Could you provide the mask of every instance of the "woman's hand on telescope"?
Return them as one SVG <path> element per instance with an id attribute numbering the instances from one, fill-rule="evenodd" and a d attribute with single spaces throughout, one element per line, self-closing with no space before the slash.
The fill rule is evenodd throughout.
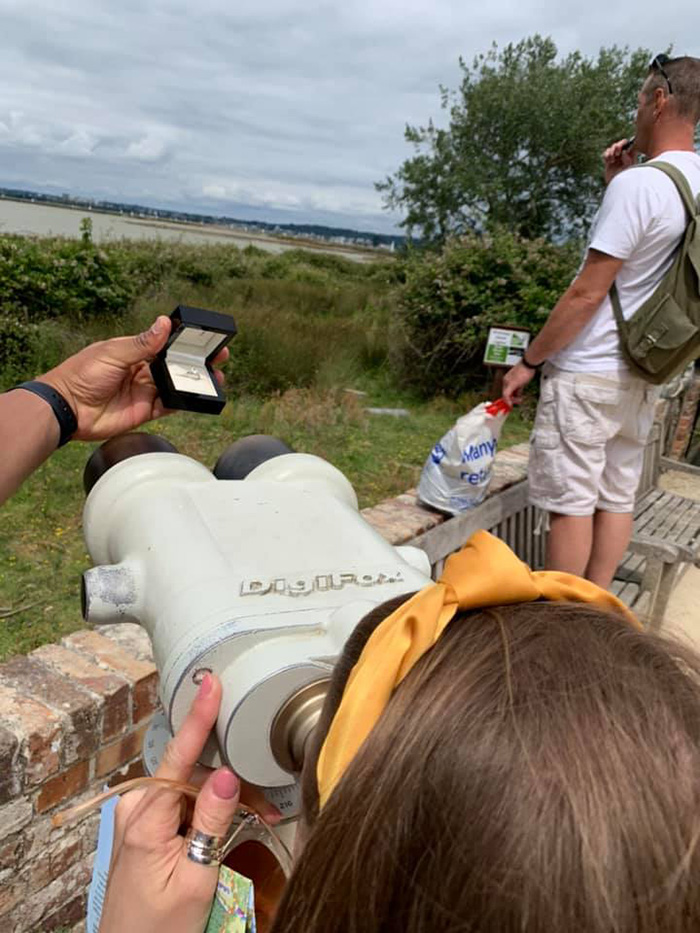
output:
<path id="1" fill-rule="evenodd" d="M 205 929 L 217 883 L 219 865 L 204 866 L 187 858 L 185 838 L 178 833 L 182 818 L 181 795 L 168 789 L 135 790 L 122 797 L 116 809 L 114 844 L 110 876 L 99 933 L 200 933 Z M 188 783 L 218 714 L 222 684 L 210 674 L 204 681 L 185 721 L 168 747 L 156 776 Z M 223 768 L 211 773 L 197 797 L 192 818 L 192 827 L 213 836 L 226 836 L 239 802 L 239 780 L 231 770 Z"/>
<path id="2" fill-rule="evenodd" d="M 78 428 L 74 437 L 81 440 L 102 440 L 131 430 L 151 420 L 169 413 L 163 406 L 150 373 L 149 363 L 165 345 L 171 331 L 170 319 L 159 315 L 149 330 L 134 336 L 115 338 L 95 343 L 82 350 L 39 378 L 60 392 L 71 406 L 78 420 Z M 228 360 L 229 352 L 225 347 L 213 362 L 220 364 Z M 224 375 L 216 370 L 217 379 L 223 384 Z"/>

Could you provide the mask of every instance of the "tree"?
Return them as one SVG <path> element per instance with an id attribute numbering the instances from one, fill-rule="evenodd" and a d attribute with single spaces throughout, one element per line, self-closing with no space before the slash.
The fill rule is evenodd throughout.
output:
<path id="1" fill-rule="evenodd" d="M 430 242 L 443 241 L 448 235 L 504 226 L 523 236 L 562 239 L 579 235 L 589 224 L 602 192 L 602 151 L 610 142 L 631 134 L 638 93 L 652 57 L 646 49 L 602 48 L 594 61 L 575 51 L 559 62 L 554 41 L 536 35 L 499 50 L 495 44 L 468 67 L 461 58 L 462 82 L 456 93 L 441 87 L 442 108 L 449 113 L 449 127 L 440 128 L 430 121 L 426 127 L 406 126 L 405 139 L 415 147 L 415 155 L 405 161 L 396 173 L 375 185 L 384 195 L 385 206 L 406 213 L 402 225 L 410 235 L 417 231 Z"/>

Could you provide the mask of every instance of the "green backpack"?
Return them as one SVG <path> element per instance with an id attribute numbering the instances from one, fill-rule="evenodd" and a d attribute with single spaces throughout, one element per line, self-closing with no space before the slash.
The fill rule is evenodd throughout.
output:
<path id="1" fill-rule="evenodd" d="M 653 162 L 638 167 L 652 167 L 663 172 L 675 183 L 689 216 L 689 222 L 673 263 L 650 298 L 626 321 L 623 316 L 618 293 L 615 283 L 611 286 L 610 295 L 624 355 L 632 371 L 650 383 L 657 384 L 665 383 L 684 370 L 688 363 L 700 356 L 700 197 L 695 201 L 686 178 L 676 167 L 666 163 Z"/>

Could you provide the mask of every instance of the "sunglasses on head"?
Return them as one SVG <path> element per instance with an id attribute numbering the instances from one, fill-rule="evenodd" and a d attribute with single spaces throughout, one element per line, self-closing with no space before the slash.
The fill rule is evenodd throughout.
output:
<path id="1" fill-rule="evenodd" d="M 664 68 L 671 60 L 668 55 L 662 53 L 655 56 L 649 66 L 651 70 L 659 72 L 666 81 L 669 95 L 673 95 L 672 84 Z"/>

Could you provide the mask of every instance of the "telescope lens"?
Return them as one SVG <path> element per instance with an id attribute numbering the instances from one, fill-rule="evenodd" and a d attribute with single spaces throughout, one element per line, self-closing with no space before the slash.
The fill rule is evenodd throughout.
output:
<path id="1" fill-rule="evenodd" d="M 258 434 L 241 438 L 226 448 L 219 458 L 213 471 L 214 475 L 220 480 L 244 480 L 250 472 L 261 464 L 275 457 L 295 452 L 285 442 L 272 436 Z"/>
<path id="2" fill-rule="evenodd" d="M 318 722 L 330 681 L 324 678 L 306 685 L 289 698 L 279 711 L 272 725 L 270 736 L 270 741 L 274 757 L 280 766 L 291 773 L 300 773 L 303 766 L 306 745 Z"/>
<path id="3" fill-rule="evenodd" d="M 113 438 L 104 443 L 92 453 L 85 467 L 83 477 L 84 493 L 89 494 L 96 482 L 113 466 L 122 461 L 141 454 L 164 452 L 178 453 L 177 449 L 166 439 L 158 435 L 135 432 Z"/>

